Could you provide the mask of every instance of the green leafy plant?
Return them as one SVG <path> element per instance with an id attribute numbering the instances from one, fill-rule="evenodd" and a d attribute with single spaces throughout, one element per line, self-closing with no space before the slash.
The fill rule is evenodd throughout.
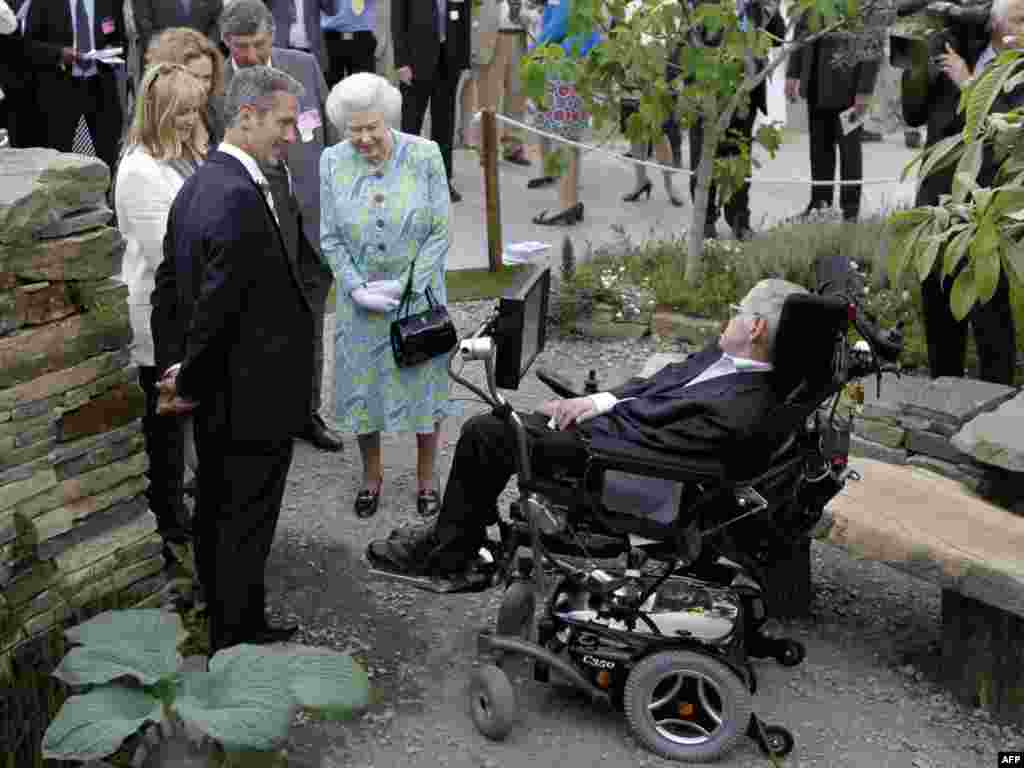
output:
<path id="1" fill-rule="evenodd" d="M 227 753 L 249 750 L 269 751 L 280 747 L 297 712 L 305 709 L 334 718 L 342 718 L 369 705 L 369 686 L 366 670 L 348 655 L 323 648 L 239 645 L 219 651 L 210 659 L 208 671 L 182 666 L 178 648 L 186 634 L 177 614 L 154 610 L 109 611 L 66 631 L 65 636 L 74 645 L 52 674 L 70 686 L 86 689 L 67 699 L 45 733 L 42 746 L 44 758 L 86 760 L 103 758 L 117 751 L 125 740 L 148 724 L 157 723 L 171 732 L 196 731 L 217 742 Z"/>

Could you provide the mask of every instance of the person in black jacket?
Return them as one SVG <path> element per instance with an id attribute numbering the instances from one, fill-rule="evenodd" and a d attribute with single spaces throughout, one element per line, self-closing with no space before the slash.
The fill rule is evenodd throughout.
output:
<path id="1" fill-rule="evenodd" d="M 207 37 L 215 44 L 217 32 L 217 21 L 223 9 L 223 0 L 132 0 L 136 27 L 139 35 L 140 50 L 144 56 L 154 36 L 163 30 L 180 27 L 193 29 Z"/>
<path id="2" fill-rule="evenodd" d="M 36 138 L 36 144 L 67 152 L 71 152 L 80 117 L 85 117 L 97 156 L 113 170 L 117 160 L 124 119 L 115 66 L 88 60 L 83 55 L 93 50 L 126 46 L 123 11 L 123 3 L 118 0 L 94 0 L 88 5 L 82 0 L 72 4 L 65 0 L 31 0 L 24 31 L 25 40 L 34 41 L 46 64 L 35 68 L 36 99 L 45 118 L 38 127 L 44 129 L 44 136 Z"/>
<path id="3" fill-rule="evenodd" d="M 831 208 L 834 200 L 834 183 L 837 147 L 839 154 L 840 177 L 844 181 L 860 181 L 863 175 L 862 125 L 844 134 L 839 114 L 852 107 L 860 116 L 866 112 L 877 79 L 880 63 L 878 59 L 857 62 L 837 61 L 837 54 L 848 57 L 853 55 L 853 38 L 844 34 L 836 33 L 823 36 L 791 53 L 787 62 L 785 95 L 791 103 L 802 97 L 807 100 L 812 185 L 810 202 L 802 215 L 817 209 Z M 861 189 L 860 184 L 843 184 L 839 193 L 840 206 L 844 220 L 857 220 L 860 211 Z M 795 33 L 796 40 L 808 33 L 807 20 L 804 16 L 797 23 Z"/>
<path id="4" fill-rule="evenodd" d="M 774 279 L 760 281 L 733 311 L 733 315 L 718 340 L 684 362 L 668 365 L 648 379 L 635 379 L 614 390 L 580 398 L 548 401 L 535 414 L 525 416 L 532 464 L 549 474 L 556 467 L 581 476 L 591 448 L 650 456 L 661 461 L 718 467 L 742 456 L 744 466 L 766 460 L 774 447 L 749 437 L 778 400 L 771 364 L 775 336 L 784 301 L 790 294 L 807 292 L 801 286 Z M 464 570 L 485 540 L 487 526 L 497 521 L 496 502 L 515 469 L 516 440 L 502 419 L 486 412 L 467 422 L 458 441 L 442 507 L 435 526 L 393 532 L 389 538 L 372 542 L 367 549 L 367 559 L 383 568 L 412 575 L 452 575 Z"/>
<path id="5" fill-rule="evenodd" d="M 922 303 L 931 377 L 964 377 L 968 322 L 973 329 L 979 361 L 979 377 L 984 381 L 1013 385 L 1016 360 L 1016 337 L 1007 276 L 1002 272 L 994 296 L 984 304 L 977 304 L 963 321 L 957 321 L 951 310 L 950 298 L 953 282 L 963 267 L 943 280 L 938 265 L 922 283 Z M 917 61 L 902 76 L 902 107 L 904 118 L 909 126 L 927 125 L 926 147 L 964 130 L 964 119 L 958 108 L 962 89 L 972 77 L 977 77 L 1004 47 L 1003 36 L 1016 34 L 1011 24 L 1011 8 L 1024 8 L 1022 0 L 1000 0 L 993 4 L 989 26 L 990 38 L 987 43 L 970 34 L 970 28 L 961 25 L 952 28 L 957 37 L 956 48 L 950 47 L 933 62 Z M 936 206 L 942 194 L 951 194 L 954 166 L 930 174 L 921 180 L 915 200 L 915 206 Z M 1007 94 L 1001 93 L 993 107 L 992 113 L 1006 112 L 1024 102 L 1024 87 Z M 983 186 L 990 186 L 997 170 L 991 149 L 987 147 L 978 181 Z"/>
<path id="6" fill-rule="evenodd" d="M 742 24 L 750 23 L 756 28 L 764 29 L 781 42 L 785 36 L 785 24 L 778 9 L 778 4 L 769 0 L 749 0 L 749 2 L 737 3 Z M 768 115 L 766 82 L 762 81 L 751 92 L 749 106 L 742 107 L 735 112 L 727 131 L 738 133 L 746 144 L 751 143 L 757 110 Z M 724 217 L 738 239 L 748 239 L 752 233 L 749 192 L 751 183 L 745 182 L 724 205 Z M 701 160 L 703 137 L 703 120 L 697 120 L 689 130 L 690 150 L 690 167 L 695 171 Z M 716 223 L 720 214 L 716 188 L 713 183 L 710 188 L 705 223 L 705 238 L 717 238 Z M 716 152 L 717 157 L 731 157 L 740 154 L 740 146 L 735 138 L 728 136 L 719 142 Z M 767 61 L 754 59 L 754 72 L 760 72 L 767 65 Z M 695 174 L 690 177 L 691 199 L 696 188 L 697 179 Z"/>
<path id="7" fill-rule="evenodd" d="M 162 414 L 172 415 L 193 412 L 201 510 L 196 528 L 197 565 L 208 603 L 211 651 L 239 643 L 269 642 L 291 638 L 297 627 L 272 627 L 266 622 L 264 567 L 271 548 L 293 450 L 292 441 L 308 423 L 313 365 L 313 312 L 296 265 L 289 258 L 267 183 L 258 163 L 279 163 L 288 145 L 295 141 L 301 85 L 286 73 L 258 65 L 237 72 L 225 96 L 226 139 L 180 190 L 169 213 L 163 260 L 156 274 L 151 323 L 159 366 L 171 363 L 160 382 Z"/>
<path id="8" fill-rule="evenodd" d="M 7 129 L 10 147 L 25 147 L 38 145 L 41 130 L 45 130 L 45 122 L 40 110 L 35 91 L 35 73 L 37 69 L 53 69 L 54 56 L 50 48 L 42 43 L 26 39 L 18 31 L 18 22 L 14 12 L 21 5 L 16 2 L 14 7 L 7 4 L 6 0 L 0 0 L 0 89 L 4 93 L 0 103 L 0 113 L 3 117 L 2 126 Z"/>

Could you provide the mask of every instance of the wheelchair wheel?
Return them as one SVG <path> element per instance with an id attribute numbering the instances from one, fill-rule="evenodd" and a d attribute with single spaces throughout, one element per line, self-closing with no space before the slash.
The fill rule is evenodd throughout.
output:
<path id="1" fill-rule="evenodd" d="M 763 730 L 765 743 L 758 743 L 762 753 L 768 756 L 784 757 L 789 755 L 792 751 L 795 745 L 795 741 L 793 736 L 789 730 L 782 726 L 776 725 L 764 725 Z"/>
<path id="2" fill-rule="evenodd" d="M 798 665 L 806 658 L 806 648 L 801 642 L 791 639 L 787 639 L 780 642 L 780 652 L 775 656 L 779 664 L 786 667 L 793 667 Z"/>
<path id="3" fill-rule="evenodd" d="M 489 739 L 500 741 L 505 739 L 512 729 L 517 718 L 518 708 L 514 691 L 506 674 L 495 665 L 487 665 L 474 670 L 470 680 L 469 691 L 471 713 L 474 723 L 479 731 Z"/>
<path id="4" fill-rule="evenodd" d="M 647 656 L 630 672 L 625 685 L 624 703 L 627 719 L 636 738 L 648 749 L 666 759 L 687 762 L 713 761 L 726 753 L 745 735 L 752 708 L 751 693 L 736 674 L 722 663 L 707 655 L 688 651 L 664 651 Z"/>
<path id="5" fill-rule="evenodd" d="M 528 640 L 531 632 L 535 609 L 536 599 L 531 585 L 521 581 L 516 581 L 511 584 L 503 597 L 497 619 L 496 634 L 522 638 Z"/>

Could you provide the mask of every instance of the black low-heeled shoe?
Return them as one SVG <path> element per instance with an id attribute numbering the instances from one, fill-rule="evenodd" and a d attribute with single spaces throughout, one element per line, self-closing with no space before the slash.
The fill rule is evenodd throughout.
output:
<path id="1" fill-rule="evenodd" d="M 417 498 L 417 511 L 420 516 L 426 518 L 434 517 L 438 514 L 440 507 L 440 498 L 438 492 L 433 489 L 428 491 L 419 491 Z"/>
<path id="2" fill-rule="evenodd" d="M 531 179 L 527 183 L 527 187 L 530 189 L 535 189 L 554 184 L 557 180 L 555 176 L 543 176 Z"/>
<path id="3" fill-rule="evenodd" d="M 584 220 L 584 212 L 583 203 L 581 202 L 554 215 L 547 215 L 547 210 L 543 211 L 532 219 L 533 223 L 540 225 L 573 225 Z"/>
<path id="4" fill-rule="evenodd" d="M 376 490 L 363 489 L 357 494 L 354 505 L 354 512 L 357 518 L 363 519 L 367 519 L 375 515 L 379 507 L 380 493 L 382 485 L 382 481 L 378 485 Z"/>

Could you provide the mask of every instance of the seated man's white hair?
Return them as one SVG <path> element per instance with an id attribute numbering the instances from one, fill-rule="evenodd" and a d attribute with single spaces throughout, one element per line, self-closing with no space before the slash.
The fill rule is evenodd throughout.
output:
<path id="1" fill-rule="evenodd" d="M 326 101 L 326 112 L 328 118 L 342 136 L 346 133 L 351 115 L 356 112 L 371 111 L 382 113 L 386 122 L 393 127 L 397 127 L 401 117 L 402 99 L 401 93 L 385 78 L 370 72 L 361 72 L 348 76 L 333 87 Z"/>
<path id="2" fill-rule="evenodd" d="M 1010 0 L 993 0 L 990 12 L 990 22 L 994 25 L 999 24 L 1005 26 L 1008 20 L 1009 12 Z"/>

